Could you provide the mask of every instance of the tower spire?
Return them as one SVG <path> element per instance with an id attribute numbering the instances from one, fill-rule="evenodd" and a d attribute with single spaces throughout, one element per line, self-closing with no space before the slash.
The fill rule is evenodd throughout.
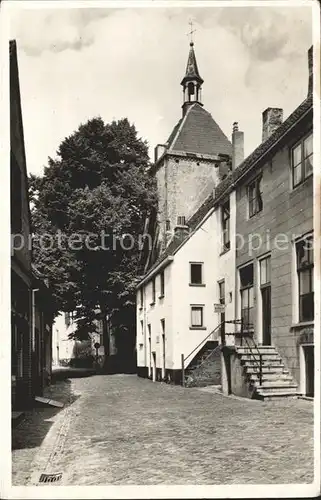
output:
<path id="1" fill-rule="evenodd" d="M 193 33 L 196 32 L 196 29 L 193 30 L 193 23 L 191 19 L 189 22 L 189 24 L 191 27 L 191 29 L 189 33 L 186 33 L 188 34 L 186 35 L 191 37 L 190 40 L 190 46 L 193 46 L 194 45 L 193 40 Z"/>
<path id="2" fill-rule="evenodd" d="M 183 116 L 184 116 L 189 105 L 193 104 L 196 102 L 201 105 L 201 88 L 203 81 L 199 73 L 194 49 L 193 34 L 197 30 L 193 29 L 193 24 L 190 20 L 191 31 L 186 35 L 190 36 L 190 49 L 188 57 L 185 75 L 180 84 L 183 86 Z"/>

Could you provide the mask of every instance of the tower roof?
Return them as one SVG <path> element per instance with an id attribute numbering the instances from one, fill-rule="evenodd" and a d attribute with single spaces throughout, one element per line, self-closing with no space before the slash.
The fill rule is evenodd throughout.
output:
<path id="1" fill-rule="evenodd" d="M 176 151 L 196 153 L 207 155 L 211 155 L 226 154 L 231 155 L 232 151 L 232 147 L 231 143 L 214 119 L 211 114 L 204 109 L 199 103 L 195 103 L 190 106 L 185 115 L 174 128 L 167 142 L 169 151 Z"/>
<path id="2" fill-rule="evenodd" d="M 185 75 L 182 81 L 181 80 L 181 85 L 184 85 L 187 81 L 196 79 L 201 85 L 203 82 L 203 80 L 200 76 L 198 69 L 195 53 L 194 48 L 194 43 L 190 41 L 190 49 L 189 53 L 188 58 Z"/>

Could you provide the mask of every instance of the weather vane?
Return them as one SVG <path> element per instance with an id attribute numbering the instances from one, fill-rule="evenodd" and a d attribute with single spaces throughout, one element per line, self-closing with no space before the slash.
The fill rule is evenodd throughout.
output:
<path id="1" fill-rule="evenodd" d="M 196 29 L 193 30 L 193 24 L 192 19 L 190 22 L 189 20 L 189 24 L 191 28 L 191 29 L 189 33 L 186 33 L 188 34 L 186 35 L 191 37 L 190 39 L 190 43 L 193 44 L 193 33 L 197 32 L 196 31 Z"/>

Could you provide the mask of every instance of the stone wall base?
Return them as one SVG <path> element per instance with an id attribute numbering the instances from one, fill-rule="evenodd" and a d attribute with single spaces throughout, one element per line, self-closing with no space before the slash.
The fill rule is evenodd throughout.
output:
<path id="1" fill-rule="evenodd" d="M 162 369 L 160 368 L 156 368 L 156 381 L 163 382 L 176 385 L 181 385 L 182 383 L 182 375 L 181 370 L 170 369 L 166 369 L 165 372 L 165 377 L 162 376 Z M 142 367 L 138 366 L 137 369 L 137 374 L 139 377 L 152 379 L 152 375 L 148 376 L 148 367 Z"/>

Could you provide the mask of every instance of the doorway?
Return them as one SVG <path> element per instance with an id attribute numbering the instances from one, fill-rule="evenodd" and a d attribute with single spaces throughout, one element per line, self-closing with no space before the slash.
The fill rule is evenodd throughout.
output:
<path id="1" fill-rule="evenodd" d="M 163 381 L 165 379 L 166 363 L 166 355 L 165 348 L 166 350 L 165 343 L 165 319 L 163 319 L 161 320 L 162 338 L 162 377 Z"/>
<path id="2" fill-rule="evenodd" d="M 314 397 L 314 346 L 312 345 L 305 345 L 307 346 L 303 346 L 304 351 L 305 365 L 305 392 L 306 396 L 310 397 Z"/>
<path id="3" fill-rule="evenodd" d="M 225 280 L 223 280 L 218 283 L 219 289 L 219 303 L 223 305 L 225 305 Z M 225 337 L 225 312 L 224 312 L 220 314 L 220 321 L 221 325 L 220 329 L 221 333 L 221 339 L 224 339 Z"/>
<path id="4" fill-rule="evenodd" d="M 271 345 L 271 257 L 269 256 L 260 261 L 260 290 L 261 294 L 262 314 L 262 345 Z"/>
<path id="5" fill-rule="evenodd" d="M 151 377 L 152 373 L 152 359 L 151 342 L 151 326 L 152 325 L 148 324 L 148 348 L 149 354 L 148 371 L 148 377 Z"/>
<path id="6" fill-rule="evenodd" d="M 271 345 L 271 286 L 267 286 L 261 289 L 262 303 L 262 325 L 263 341 L 263 345 Z"/>
<path id="7" fill-rule="evenodd" d="M 155 382 L 156 380 L 156 353 L 154 350 L 152 353 L 152 381 Z"/>
<path id="8" fill-rule="evenodd" d="M 241 309 L 241 316 L 243 332 L 249 333 L 254 331 L 254 320 L 253 322 L 254 314 L 254 270 L 253 263 L 251 263 L 239 269 L 240 287 Z"/>

